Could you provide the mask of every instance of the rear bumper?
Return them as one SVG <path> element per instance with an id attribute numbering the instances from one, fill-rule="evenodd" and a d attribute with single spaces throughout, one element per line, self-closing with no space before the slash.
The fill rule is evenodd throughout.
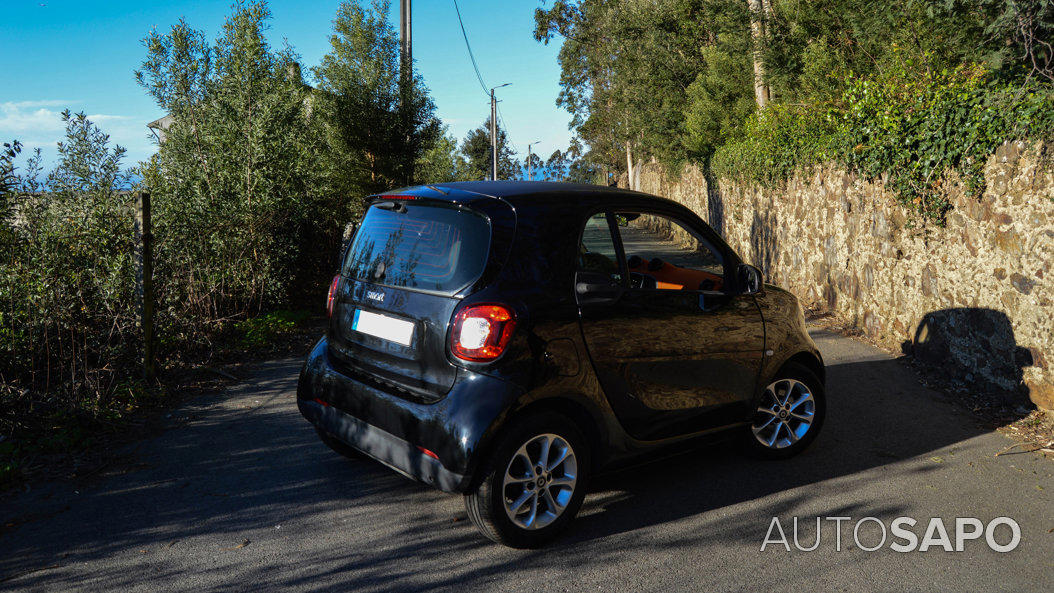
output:
<path id="1" fill-rule="evenodd" d="M 456 492 L 462 490 L 466 480 L 466 476 L 448 470 L 437 460 L 425 454 L 414 445 L 400 438 L 330 406 L 312 400 L 298 400 L 298 407 L 302 415 L 318 428 L 391 468 L 409 477 L 432 485 L 445 492 Z"/>
<path id="2" fill-rule="evenodd" d="M 461 370 L 449 392 L 435 403 L 415 402 L 366 384 L 336 370 L 329 356 L 327 339 L 322 338 L 310 353 L 300 376 L 297 392 L 299 410 L 304 417 L 319 429 L 405 475 L 448 492 L 463 492 L 470 486 L 482 454 L 503 422 L 507 412 L 524 392 L 521 388 L 497 378 Z M 425 454 L 422 448 L 434 453 L 438 459 Z"/>

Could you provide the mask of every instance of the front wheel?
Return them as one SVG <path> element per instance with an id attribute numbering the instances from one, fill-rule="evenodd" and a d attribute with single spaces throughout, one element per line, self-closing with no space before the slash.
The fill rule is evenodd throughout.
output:
<path id="1" fill-rule="evenodd" d="M 528 417 L 512 426 L 500 441 L 486 467 L 486 474 L 477 490 L 465 495 L 466 509 L 471 520 L 483 534 L 494 541 L 511 547 L 526 548 L 537 547 L 561 532 L 576 515 L 583 502 L 591 455 L 588 444 L 575 424 L 565 417 L 552 413 L 544 413 Z"/>
<path id="2" fill-rule="evenodd" d="M 749 430 L 744 433 L 747 451 L 758 457 L 774 459 L 788 458 L 804 450 L 817 436 L 825 417 L 826 405 L 824 386 L 814 374 L 805 367 L 794 363 L 788 363 L 778 372 L 765 389 L 760 402 L 753 416 Z"/>

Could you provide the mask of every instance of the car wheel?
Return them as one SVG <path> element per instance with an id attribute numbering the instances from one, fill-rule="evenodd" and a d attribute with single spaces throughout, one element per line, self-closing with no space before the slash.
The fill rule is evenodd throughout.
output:
<path id="1" fill-rule="evenodd" d="M 530 416 L 514 424 L 499 441 L 485 467 L 484 476 L 477 489 L 465 495 L 465 502 L 469 517 L 481 532 L 493 541 L 515 548 L 530 548 L 539 546 L 562 531 L 578 512 L 584 497 L 591 459 L 589 445 L 576 425 L 565 417 L 552 413 L 545 413 Z"/>
<path id="2" fill-rule="evenodd" d="M 758 457 L 774 459 L 788 458 L 801 452 L 815 439 L 824 421 L 826 408 L 824 385 L 806 367 L 793 363 L 787 363 L 770 381 L 763 393 L 748 430 L 744 435 L 748 451 Z"/>
<path id="3" fill-rule="evenodd" d="M 365 457 L 363 453 L 332 436 L 320 429 L 315 429 L 322 441 L 331 449 L 337 453 L 349 459 L 362 459 Z"/>

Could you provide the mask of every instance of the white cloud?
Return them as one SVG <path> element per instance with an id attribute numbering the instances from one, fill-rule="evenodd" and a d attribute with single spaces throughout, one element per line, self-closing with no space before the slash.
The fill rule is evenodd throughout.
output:
<path id="1" fill-rule="evenodd" d="M 32 105 L 28 102 L 6 102 L 0 104 L 0 138 L 27 132 L 50 132 L 63 130 L 61 118 L 58 111 Z"/>
<path id="2" fill-rule="evenodd" d="M 0 106 L 21 109 L 37 107 L 47 107 L 66 106 L 77 103 L 75 101 L 61 100 L 33 100 L 31 101 L 7 102 L 0 104 Z"/>
<path id="3" fill-rule="evenodd" d="M 22 143 L 26 154 L 41 147 L 47 164 L 52 160 L 56 144 L 63 139 L 65 127 L 61 117 L 62 110 L 69 108 L 74 111 L 78 101 L 50 100 L 32 100 L 28 101 L 10 101 L 0 103 L 0 143 L 16 139 Z M 151 145 L 149 133 L 145 125 L 150 119 L 135 116 L 97 113 L 86 116 L 104 132 L 110 135 L 111 143 L 125 147 L 128 151 L 124 160 L 124 166 L 131 166 L 148 157 L 156 149 Z"/>
<path id="4" fill-rule="evenodd" d="M 87 115 L 88 119 L 97 124 L 110 121 L 125 121 L 134 120 L 135 118 L 128 116 L 115 115 L 96 114 L 92 115 Z"/>

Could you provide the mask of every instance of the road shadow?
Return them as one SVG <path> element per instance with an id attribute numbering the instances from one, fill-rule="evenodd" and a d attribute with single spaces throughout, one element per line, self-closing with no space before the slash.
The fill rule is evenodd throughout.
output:
<path id="1" fill-rule="evenodd" d="M 27 495 L 1 507 L 3 521 L 17 523 L 0 536 L 0 579 L 18 575 L 17 587 L 65 590 L 77 588 L 125 590 L 151 583 L 170 584 L 193 574 L 197 590 L 219 590 L 231 582 L 310 591 L 421 591 L 449 587 L 472 590 L 540 570 L 576 570 L 623 561 L 616 557 L 647 543 L 622 542 L 617 551 L 602 543 L 609 537 L 712 513 L 706 532 L 678 532 L 667 545 L 686 548 L 748 542 L 754 545 L 768 520 L 810 500 L 807 490 L 777 497 L 771 495 L 839 479 L 848 489 L 855 483 L 874 480 L 869 471 L 958 443 L 982 433 L 965 418 L 949 415 L 950 406 L 919 386 L 913 373 L 900 361 L 877 357 L 870 360 L 831 364 L 828 368 L 828 417 L 822 433 L 809 451 L 788 461 L 768 462 L 745 458 L 728 446 L 688 449 L 676 457 L 607 475 L 595 480 L 580 517 L 566 536 L 541 551 L 515 551 L 495 546 L 480 537 L 466 520 L 461 500 L 410 481 L 373 462 L 344 460 L 326 448 L 296 411 L 294 396 L 298 361 L 283 361 L 265 368 L 237 394 L 208 397 L 181 411 L 189 423 L 145 444 L 140 452 L 144 465 L 72 494 Z M 904 513 L 903 501 L 885 496 L 866 502 L 868 515 Z M 183 548 L 195 550 L 189 559 L 163 560 Z M 284 554 L 270 552 L 263 563 L 256 555 L 282 542 Z M 857 508 L 828 508 L 828 514 L 853 515 Z M 236 549 L 242 536 L 253 541 L 243 550 Z M 230 402 L 245 402 L 245 409 L 231 408 Z M 925 472 L 932 468 L 920 467 L 902 471 Z"/>

